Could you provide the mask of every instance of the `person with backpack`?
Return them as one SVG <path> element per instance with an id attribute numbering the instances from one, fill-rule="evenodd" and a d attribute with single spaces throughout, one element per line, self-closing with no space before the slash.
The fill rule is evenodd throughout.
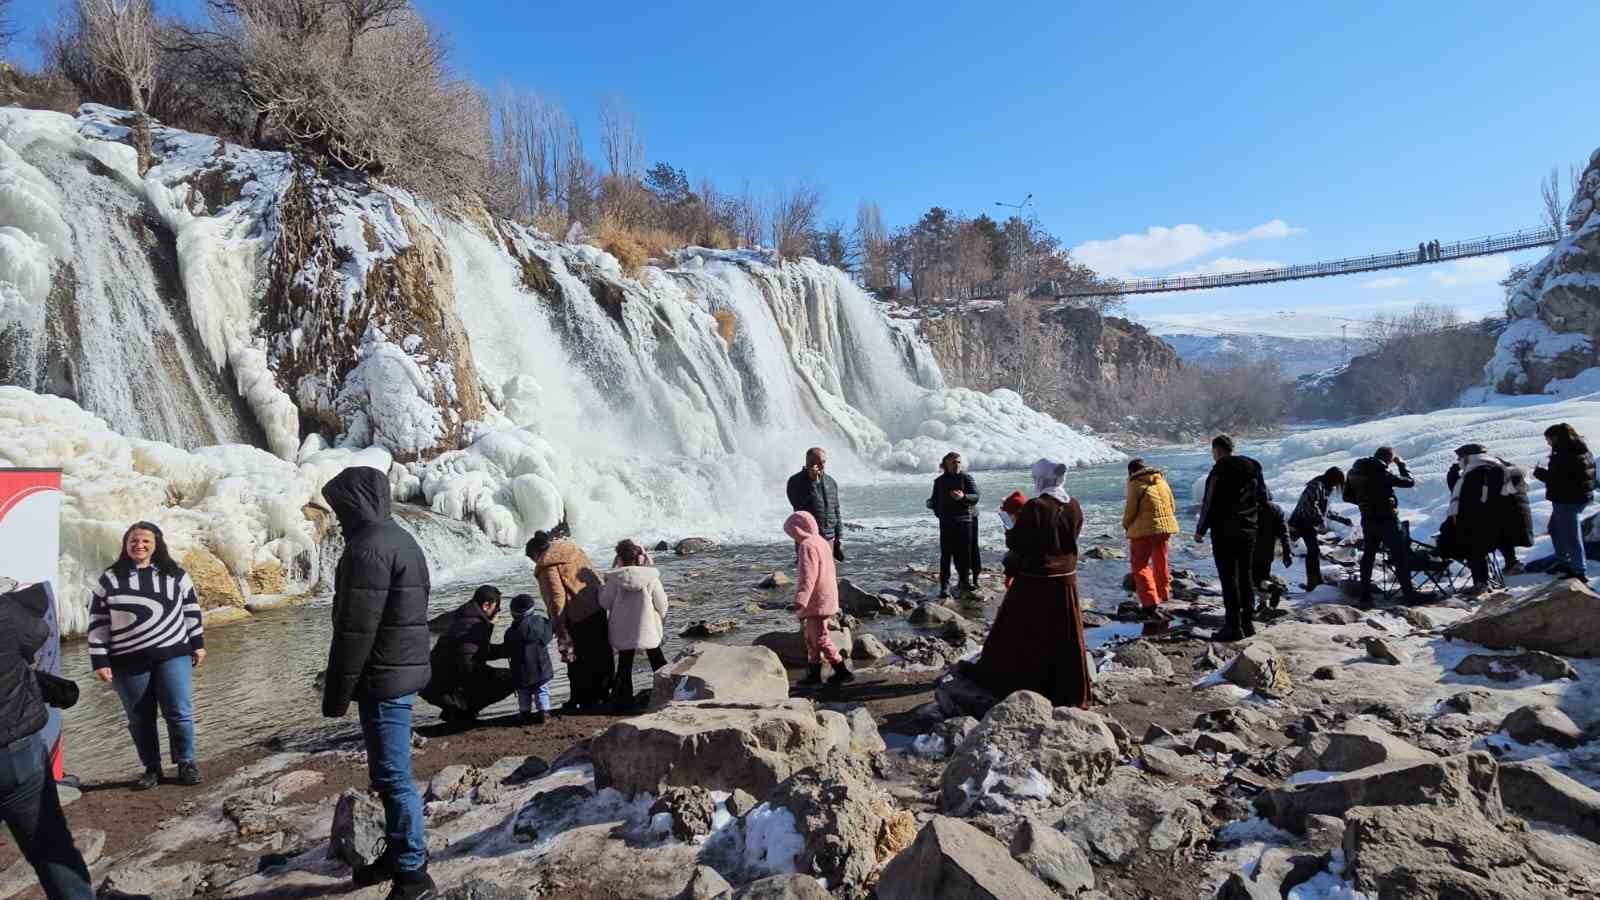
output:
<path id="1" fill-rule="evenodd" d="M 977 520 L 976 507 L 979 500 L 979 492 L 973 477 L 962 469 L 962 459 L 960 453 L 952 451 L 946 454 L 941 463 L 941 474 L 935 479 L 931 496 L 926 502 L 927 508 L 933 511 L 940 525 L 940 599 L 949 598 L 950 569 L 953 561 L 958 574 L 958 592 L 963 595 L 977 588 L 977 574 L 975 553 Z"/>
<path id="2" fill-rule="evenodd" d="M 1225 627 L 1212 638 L 1218 641 L 1231 642 L 1255 635 L 1253 620 L 1255 605 L 1252 567 L 1261 504 L 1270 500 L 1259 462 L 1236 453 L 1234 441 L 1229 435 L 1219 435 L 1210 443 L 1215 464 L 1206 479 L 1201 510 L 1193 539 L 1200 544 L 1209 531 L 1213 534 L 1213 553 L 1224 597 Z"/>
<path id="3" fill-rule="evenodd" d="M 1358 603 L 1363 610 L 1372 608 L 1372 572 L 1380 544 L 1387 548 L 1396 571 L 1404 600 L 1409 603 L 1419 602 L 1421 598 L 1412 582 L 1408 539 L 1398 519 L 1397 488 L 1411 488 L 1416 485 L 1404 461 L 1388 446 L 1381 446 L 1369 457 L 1356 460 L 1347 476 L 1344 496 L 1346 501 L 1355 503 L 1360 511 L 1363 540 L 1359 571 L 1360 597 Z"/>
<path id="4" fill-rule="evenodd" d="M 1335 465 L 1307 482 L 1288 520 L 1291 537 L 1300 539 L 1305 547 L 1306 590 L 1313 590 L 1323 584 L 1318 534 L 1326 530 L 1326 520 L 1332 520 L 1347 526 L 1352 524 L 1350 519 L 1329 511 L 1329 503 L 1335 492 L 1345 488 L 1344 471 Z"/>
<path id="5" fill-rule="evenodd" d="M 1159 605 L 1170 599 L 1169 545 L 1171 536 L 1179 532 L 1175 498 L 1161 470 L 1146 465 L 1142 459 L 1134 459 L 1128 463 L 1128 476 L 1122 522 L 1130 544 L 1129 555 L 1135 590 L 1143 615 L 1160 617 Z"/>
<path id="6" fill-rule="evenodd" d="M 1490 456 L 1481 444 L 1471 443 L 1456 449 L 1458 461 L 1446 476 L 1451 495 L 1448 517 L 1441 531 L 1441 544 L 1450 547 L 1448 555 L 1465 559 L 1471 573 L 1474 594 L 1489 589 L 1488 555 L 1503 545 L 1530 546 L 1532 542 L 1531 512 L 1527 502 L 1525 480 L 1521 470 L 1501 458 Z"/>
<path id="7" fill-rule="evenodd" d="M 521 724 L 545 724 L 552 704 L 549 688 L 554 672 L 548 646 L 553 636 L 553 628 L 544 606 L 528 593 L 514 596 L 511 604 L 512 622 L 504 638 L 513 682 L 517 691 Z"/>
<path id="8" fill-rule="evenodd" d="M 1553 505 L 1548 528 L 1556 558 L 1555 573 L 1587 580 L 1585 549 L 1580 525 L 1582 513 L 1593 499 L 1596 481 L 1596 471 L 1594 459 L 1581 435 L 1569 423 L 1559 423 L 1546 429 L 1544 436 L 1552 451 L 1547 464 L 1534 469 L 1533 476 L 1546 485 L 1546 496 Z"/>

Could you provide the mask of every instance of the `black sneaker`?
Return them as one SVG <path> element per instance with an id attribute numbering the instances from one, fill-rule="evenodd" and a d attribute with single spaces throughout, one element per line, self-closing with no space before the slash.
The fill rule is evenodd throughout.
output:
<path id="1" fill-rule="evenodd" d="M 842 662 L 834 665 L 834 671 L 828 680 L 828 684 L 835 685 L 850 683 L 855 679 L 855 675 Z"/>
<path id="2" fill-rule="evenodd" d="M 1252 621 L 1243 621 L 1240 626 L 1240 631 L 1244 637 L 1248 638 L 1256 636 L 1256 631 Z"/>
<path id="3" fill-rule="evenodd" d="M 387 896 L 387 900 L 428 900 L 438 895 L 435 884 L 425 869 L 395 873 L 392 887 Z"/>
<path id="4" fill-rule="evenodd" d="M 381 853 L 369 864 L 356 868 L 352 875 L 353 884 L 358 887 L 368 887 L 395 879 L 397 873 L 395 855 L 386 843 Z"/>
<path id="5" fill-rule="evenodd" d="M 532 715 L 532 723 L 536 725 L 544 725 L 548 720 L 548 714 L 543 710 L 539 710 Z"/>
<path id="6" fill-rule="evenodd" d="M 159 767 L 146 768 L 143 773 L 135 782 L 132 788 L 135 791 L 147 791 L 153 789 L 159 785 L 163 773 Z"/>
<path id="7" fill-rule="evenodd" d="M 202 783 L 201 773 L 196 763 L 191 761 L 177 764 L 177 780 L 180 785 L 189 786 L 196 786 Z"/>
<path id="8" fill-rule="evenodd" d="M 1211 636 L 1211 641 L 1218 642 L 1230 643 L 1239 641 L 1244 638 L 1243 632 L 1238 628 L 1225 628 Z"/>

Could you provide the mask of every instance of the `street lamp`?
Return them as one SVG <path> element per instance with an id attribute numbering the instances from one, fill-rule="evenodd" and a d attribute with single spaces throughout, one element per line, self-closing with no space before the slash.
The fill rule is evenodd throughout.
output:
<path id="1" fill-rule="evenodd" d="M 1021 225 L 1023 210 L 1032 203 L 1032 195 L 1030 191 L 1022 202 L 1014 204 L 1000 201 L 995 201 L 996 206 L 1013 209 L 1017 220 Z M 1015 233 L 1008 235 L 1010 258 L 1007 265 L 1016 265 L 1020 262 L 1016 237 Z"/>

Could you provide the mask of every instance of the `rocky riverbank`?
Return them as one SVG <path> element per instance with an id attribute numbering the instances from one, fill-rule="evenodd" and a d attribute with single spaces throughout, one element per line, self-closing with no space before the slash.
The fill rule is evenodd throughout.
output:
<path id="1" fill-rule="evenodd" d="M 883 594 L 851 586 L 844 591 L 861 679 L 808 695 L 790 689 L 781 633 L 747 647 L 698 644 L 657 674 L 646 710 L 634 717 L 568 717 L 539 728 L 492 720 L 465 732 L 432 727 L 419 732 L 415 767 L 426 791 L 433 874 L 450 897 L 930 897 L 958 893 L 979 897 L 1580 897 L 1600 894 L 1600 729 L 1595 722 L 1600 679 L 1599 597 L 1577 582 L 1514 577 L 1509 589 L 1472 605 L 1441 596 L 1426 606 L 1357 610 L 1333 587 L 1290 596 L 1252 642 L 1228 646 L 1206 639 L 1221 617 L 1214 586 L 1202 574 L 1180 577 L 1172 625 L 1096 624 L 1092 632 L 1142 636 L 1096 651 L 1096 706 L 1088 711 L 1057 708 L 1026 692 L 999 702 L 946 670 L 978 647 L 996 598 L 948 604 L 931 599 L 919 578 Z M 309 897 L 346 891 L 350 864 L 373 854 L 382 811 L 364 792 L 364 759 L 353 727 L 306 744 L 261 746 L 206 762 L 207 786 L 131 794 L 120 784 L 89 786 L 67 811 L 107 896 Z M 37 890 L 4 848 L 0 898 Z M 902 619 L 916 631 L 880 641 L 866 631 Z"/>

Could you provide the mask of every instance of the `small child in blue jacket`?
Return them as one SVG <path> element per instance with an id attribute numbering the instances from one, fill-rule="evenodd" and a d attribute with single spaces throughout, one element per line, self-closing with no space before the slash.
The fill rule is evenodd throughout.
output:
<path id="1" fill-rule="evenodd" d="M 528 594 L 518 594 L 512 601 L 511 609 L 513 620 L 504 639 L 509 659 L 512 678 L 517 690 L 520 711 L 523 724 L 544 724 L 547 720 L 547 713 L 551 706 L 549 683 L 553 677 L 553 667 L 548 648 L 552 635 L 552 626 L 544 607 Z M 533 711 L 537 700 L 537 712 Z"/>

